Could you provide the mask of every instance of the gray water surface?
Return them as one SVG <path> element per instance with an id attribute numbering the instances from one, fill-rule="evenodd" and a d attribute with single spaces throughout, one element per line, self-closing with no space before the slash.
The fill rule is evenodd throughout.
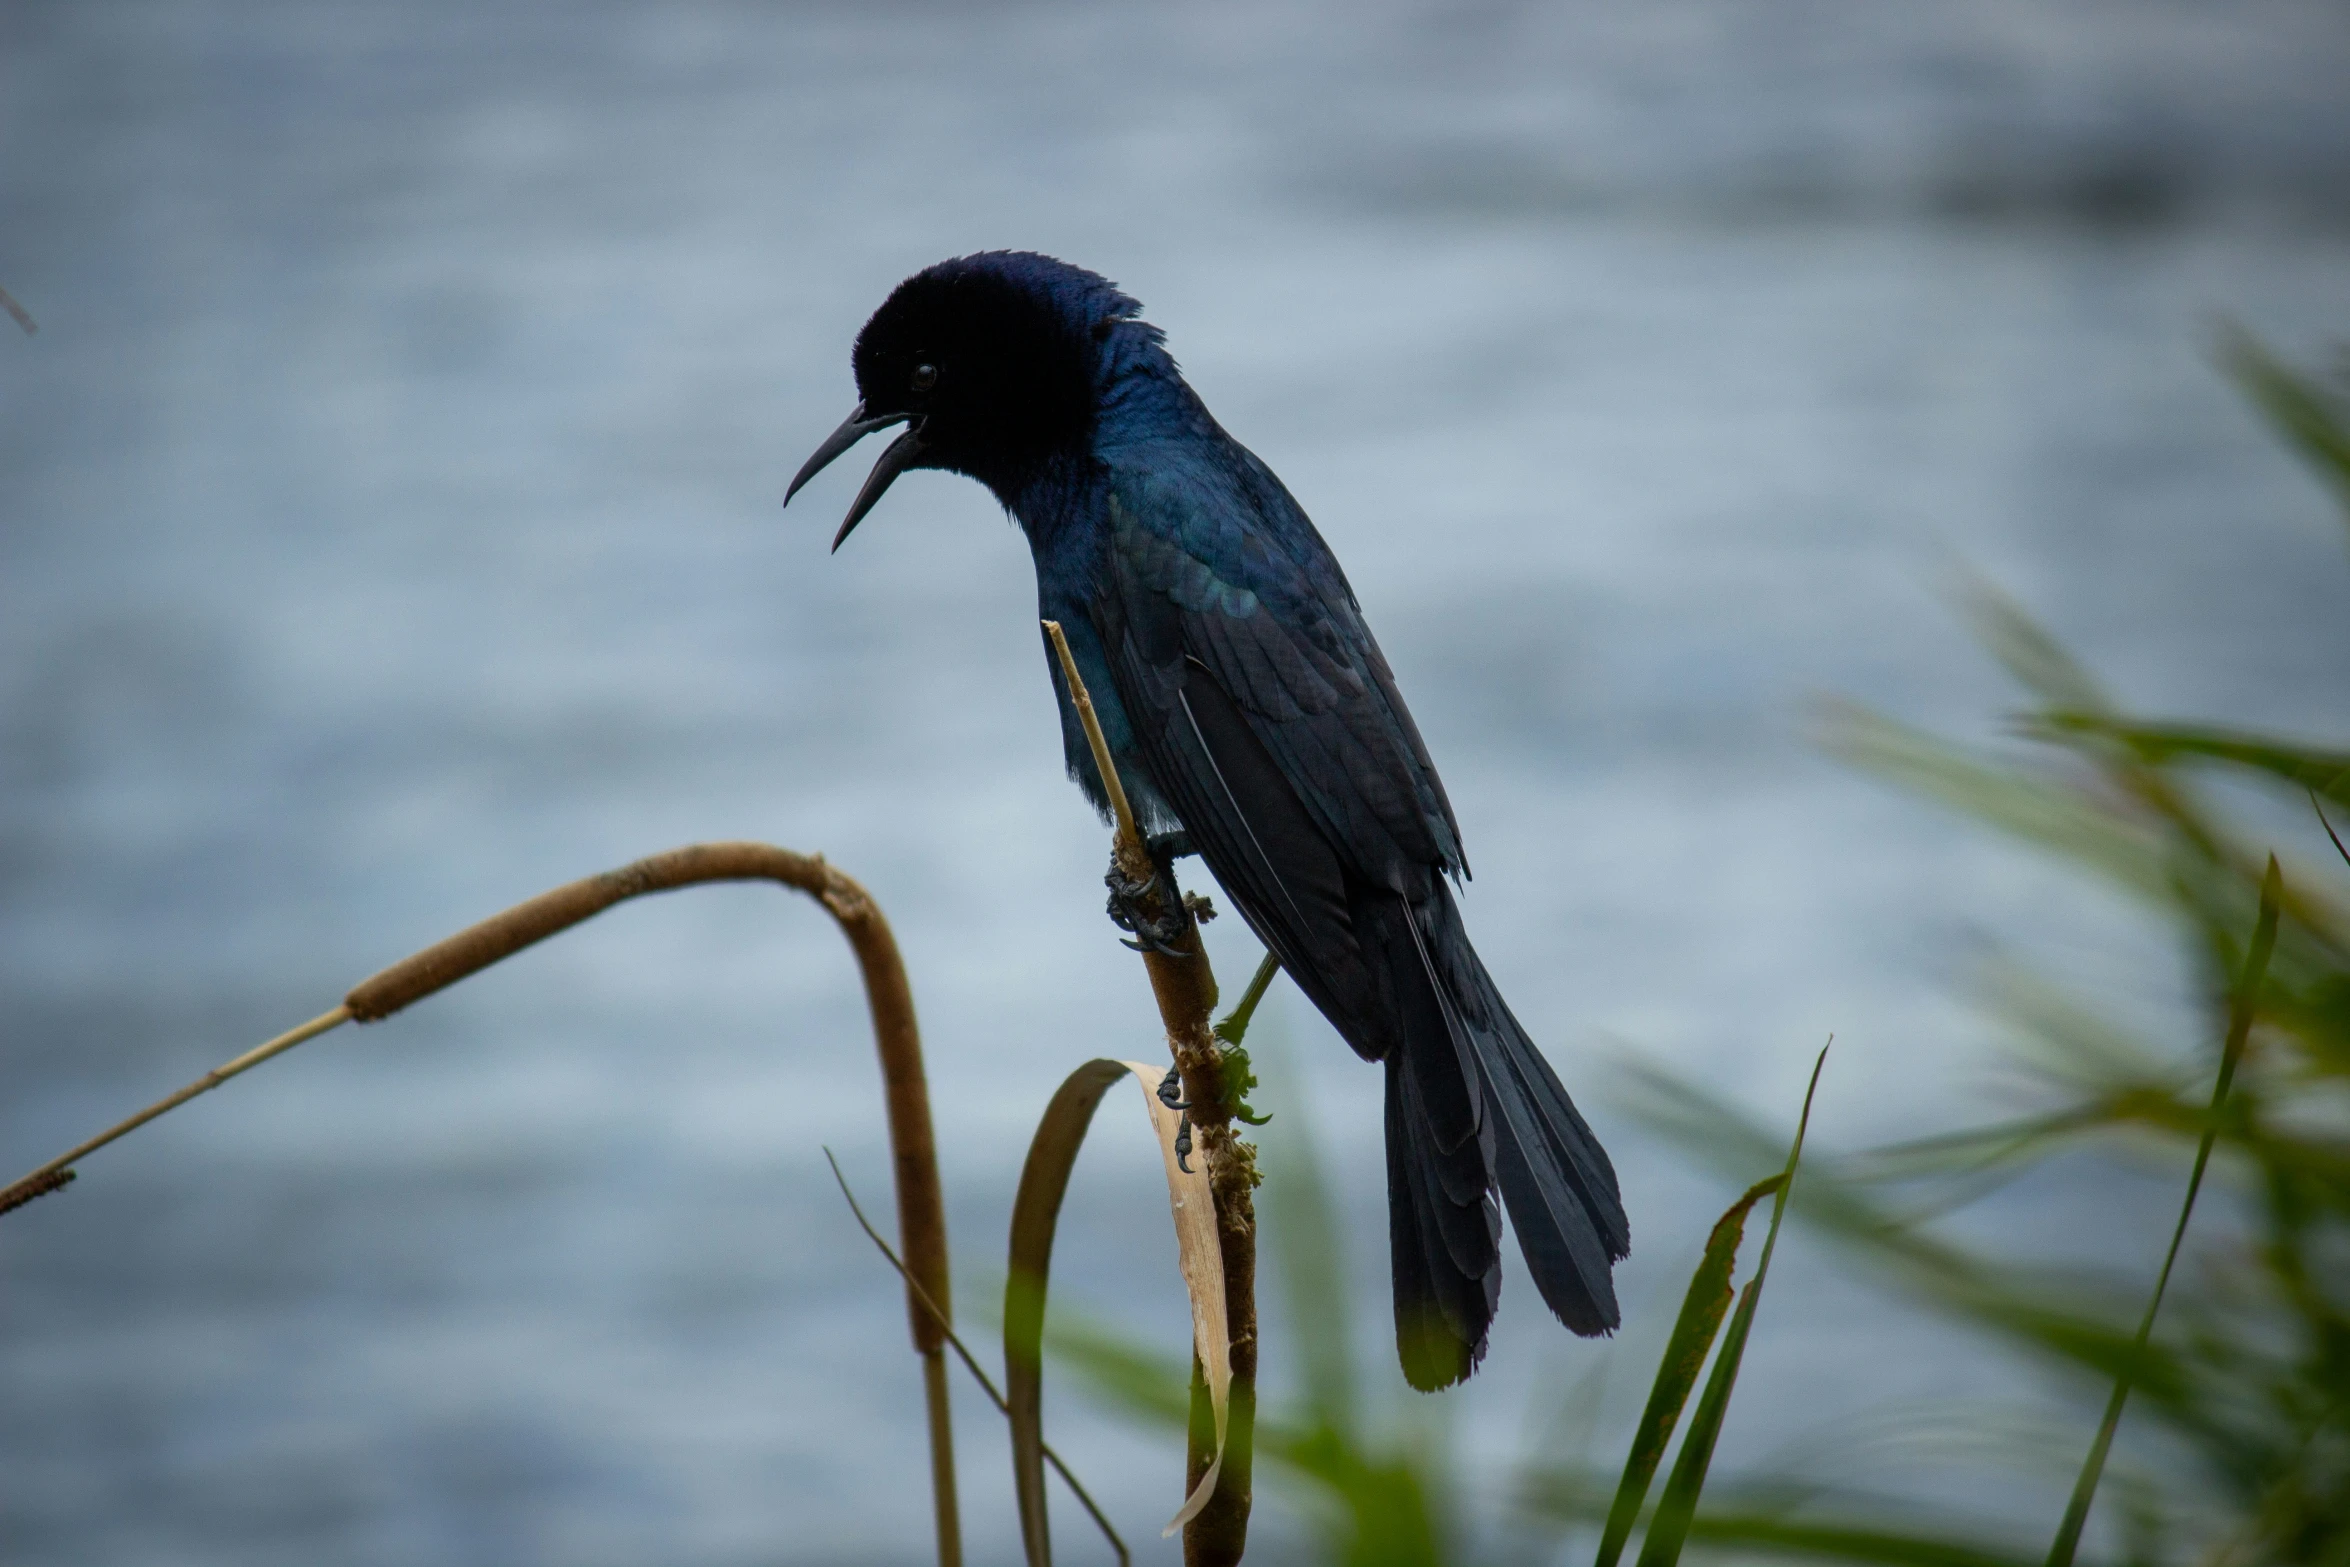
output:
<path id="1" fill-rule="evenodd" d="M 892 282 L 936 258 L 997 245 L 1054 251 L 1137 292 L 1224 423 L 1278 469 L 1339 551 L 1441 764 L 1478 873 L 1465 907 L 1482 952 L 1617 1156 L 1636 1235 L 1620 1342 L 1571 1342 L 1512 1280 L 1489 1367 L 1453 1418 L 1471 1453 L 1506 1455 L 1576 1377 L 1609 1367 L 1599 1453 L 1617 1452 L 1702 1229 L 1724 1195 L 1620 1110 L 1612 1062 L 1633 1051 L 1786 1120 L 1817 1042 L 1838 1033 L 1819 1135 L 1846 1144 L 1987 1114 L 2001 1083 L 1966 978 L 1984 945 L 2029 949 L 2183 1049 L 2197 1026 L 2162 934 L 2024 855 L 1837 770 L 1802 739 L 1807 699 L 1854 693 L 1914 721 L 1986 739 L 2013 700 L 1938 595 L 1955 558 L 2006 586 L 2137 703 L 2340 736 L 2350 722 L 2349 562 L 2338 523 L 2208 364 L 2211 323 L 2232 315 L 2304 358 L 2350 326 L 2350 22 L 2335 4 L 1404 6 L 126 4 L 14 3 L 0 19 L 0 280 L 41 318 L 35 339 L 0 333 L 0 1139 L 13 1173 L 332 1001 L 379 965 L 540 888 L 686 840 L 755 836 L 826 854 L 873 889 L 898 926 L 926 1027 L 967 1315 L 986 1294 L 1033 1116 L 1078 1060 L 1158 1051 L 1143 977 L 1099 914 L 1105 837 L 1061 775 L 1024 550 L 976 485 L 913 475 L 836 558 L 823 548 L 860 471 L 852 460 L 781 514 L 784 481 L 850 403 L 849 339 Z M 928 1550 L 918 1391 L 896 1287 L 832 1192 L 819 1144 L 887 1211 L 887 1158 L 854 970 L 822 914 L 773 890 L 724 889 L 634 906 L 376 1029 L 333 1035 L 89 1162 L 79 1185 L 0 1229 L 0 1554 L 23 1563 L 912 1563 Z M 1869 1296 L 1800 1244 L 1775 1276 L 1723 1462 L 2002 1385 L 1995 1361 Z M 1055 1280 L 1071 1299 L 1176 1351 L 1186 1333 L 1151 1152 L 1115 1100 L 1073 1191 Z M 1367 1351 L 1386 1369 L 1377 1083 L 1292 993 L 1268 1004 L 1348 1197 Z M 1054 1431 L 1153 1562 L 1177 1477 L 1169 1445 L 1056 1396 Z M 2013 1243 L 2146 1266 L 2163 1227 L 2154 1185 L 2098 1209 L 2015 1213 Z M 999 1432 L 958 1387 L 974 1558 L 1017 1559 Z M 1229 988 L 1257 956 L 1232 919 L 1210 931 Z M 1267 1492 L 1264 1556 L 1303 1539 Z M 1095 1552 L 1063 1506 L 1063 1554 Z"/>

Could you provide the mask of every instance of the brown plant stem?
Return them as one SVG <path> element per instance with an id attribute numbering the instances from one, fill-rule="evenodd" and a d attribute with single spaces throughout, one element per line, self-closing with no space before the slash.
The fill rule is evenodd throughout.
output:
<path id="1" fill-rule="evenodd" d="M 70 1183 L 76 1176 L 73 1164 L 173 1109 L 297 1045 L 350 1021 L 353 1015 L 347 1003 L 270 1040 L 211 1071 L 181 1089 L 52 1160 L 0 1192 L 0 1215 Z"/>
<path id="2" fill-rule="evenodd" d="M 1214 1496 L 1184 1530 L 1185 1567 L 1228 1567 L 1243 1557 L 1251 1509 L 1254 1394 L 1257 1360 L 1253 1191 L 1258 1179 L 1252 1146 L 1234 1134 L 1220 1048 L 1211 1026 L 1218 990 L 1195 923 L 1186 908 L 1176 955 L 1147 950 L 1142 954 L 1176 1068 L 1181 1076 L 1197 1145 L 1205 1158 L 1214 1195 L 1225 1280 L 1232 1377 L 1224 1462 Z M 1153 863 L 1131 810 L 1088 693 L 1058 622 L 1043 622 L 1114 810 L 1113 852 L 1122 875 L 1132 882 L 1153 884 L 1143 912 L 1158 919 L 1169 915 Z M 1214 1421 L 1204 1382 L 1195 1370 L 1184 1492 L 1188 1493 L 1206 1473 L 1215 1455 Z"/>
<path id="3" fill-rule="evenodd" d="M 10 1212 L 73 1181 L 73 1166 L 119 1137 L 127 1137 L 150 1121 L 237 1076 L 309 1039 L 350 1022 L 350 1002 L 250 1049 L 232 1062 L 224 1062 L 172 1095 L 166 1095 L 125 1121 L 118 1121 L 75 1149 L 69 1149 L 0 1193 L 0 1212 Z"/>
<path id="4" fill-rule="evenodd" d="M 823 904 L 847 937 L 862 972 L 884 1081 L 901 1235 L 907 1266 L 907 1309 L 912 1340 L 923 1362 L 940 1567 L 960 1567 L 961 1541 L 946 1390 L 944 1323 L 952 1324 L 944 1208 L 917 1022 L 903 965 L 890 926 L 864 888 L 822 860 L 758 842 L 721 842 L 685 846 L 553 889 L 468 928 L 360 982 L 337 1008 L 242 1055 L 0 1191 L 0 1214 L 66 1183 L 77 1160 L 248 1069 L 346 1021 L 376 1022 L 621 902 L 648 894 L 715 882 L 766 880 L 801 890 Z"/>

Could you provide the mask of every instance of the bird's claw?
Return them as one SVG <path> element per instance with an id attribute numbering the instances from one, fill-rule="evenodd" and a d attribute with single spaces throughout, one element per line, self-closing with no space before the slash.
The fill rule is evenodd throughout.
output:
<path id="1" fill-rule="evenodd" d="M 1131 949 L 1173 957 L 1185 955 L 1178 943 L 1187 932 L 1191 914 L 1173 890 L 1172 878 L 1157 870 L 1146 880 L 1129 879 L 1114 862 L 1104 881 L 1109 890 L 1106 910 L 1113 923 L 1138 939 L 1122 943 Z M 1147 902 L 1154 900 L 1165 913 L 1154 917 L 1145 911 Z"/>
<path id="2" fill-rule="evenodd" d="M 1156 1088 L 1156 1096 L 1167 1108 L 1180 1113 L 1173 1146 L 1179 1170 L 1186 1174 L 1193 1173 L 1187 1161 L 1193 1149 L 1192 1129 L 1188 1102 L 1183 1099 L 1183 1083 L 1178 1066 L 1171 1065 Z"/>
<path id="3" fill-rule="evenodd" d="M 1148 940 L 1131 940 L 1120 937 L 1120 944 L 1130 950 L 1140 953 L 1154 953 L 1170 957 L 1180 957 L 1188 955 L 1180 948 Z"/>

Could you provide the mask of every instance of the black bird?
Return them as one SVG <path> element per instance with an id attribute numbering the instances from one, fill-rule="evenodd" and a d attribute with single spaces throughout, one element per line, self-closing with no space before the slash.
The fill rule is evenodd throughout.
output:
<path id="1" fill-rule="evenodd" d="M 1606 1334 L 1620 1322 L 1610 1268 L 1628 1253 L 1628 1226 L 1609 1159 L 1496 988 L 1465 934 L 1448 879 L 1467 875 L 1457 824 L 1426 749 L 1335 557 L 1276 475 L 1213 420 L 1134 301 L 1100 276 L 1035 253 L 990 252 L 936 264 L 897 287 L 857 336 L 852 363 L 861 402 L 793 479 L 791 493 L 867 434 L 904 425 L 863 484 L 832 544 L 836 550 L 903 470 L 933 467 L 972 476 L 990 489 L 1029 539 L 1043 617 L 1062 623 L 1130 800 L 1163 854 L 1197 851 L 1262 942 L 1359 1055 L 1385 1065 L 1387 1161 L 1397 1346 L 1407 1379 L 1426 1390 L 1463 1380 L 1482 1358 L 1501 1283 L 1499 1188 L 1537 1288 L 1555 1315 L 1578 1335 Z M 1106 817 L 1106 794 L 1049 646 L 1070 774 Z"/>

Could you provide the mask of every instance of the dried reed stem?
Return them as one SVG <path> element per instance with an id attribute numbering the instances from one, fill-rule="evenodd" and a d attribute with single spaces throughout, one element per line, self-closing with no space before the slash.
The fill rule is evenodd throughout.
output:
<path id="1" fill-rule="evenodd" d="M 1214 1192 L 1225 1277 L 1232 1377 L 1224 1464 L 1213 1499 L 1184 1529 L 1186 1567 L 1224 1567 L 1243 1558 L 1251 1508 L 1254 1392 L 1258 1352 L 1255 1303 L 1254 1148 L 1233 1133 L 1231 1102 L 1211 1018 L 1219 993 L 1195 924 L 1185 910 L 1184 927 L 1174 956 L 1146 950 L 1143 956 Z M 1043 622 L 1112 805 L 1115 822 L 1113 851 L 1122 874 L 1134 882 L 1151 881 L 1156 870 L 1139 831 L 1087 691 L 1059 622 Z M 1186 1470 L 1186 1495 L 1206 1472 L 1215 1455 L 1214 1420 L 1204 1383 L 1195 1375 Z M 1160 919 L 1174 913 L 1162 904 L 1143 911 Z"/>
<path id="2" fill-rule="evenodd" d="M 907 1312 L 915 1349 L 922 1356 L 931 1441 L 934 1509 L 940 1567 L 960 1567 L 961 1545 L 944 1357 L 951 1305 L 944 1209 L 919 1036 L 910 990 L 893 934 L 867 891 L 821 859 L 756 842 L 720 842 L 683 847 L 551 890 L 479 923 L 374 975 L 351 990 L 340 1007 L 257 1047 L 0 1191 L 0 1213 L 64 1185 L 77 1160 L 246 1070 L 346 1021 L 376 1022 L 607 909 L 645 894 L 716 882 L 768 880 L 803 891 L 822 903 L 847 937 L 862 972 L 884 1080 L 900 1226 L 907 1267 Z"/>
<path id="3" fill-rule="evenodd" d="M 175 1108 L 279 1054 L 351 1020 L 354 1015 L 346 1004 L 276 1037 L 213 1070 L 169 1096 L 122 1121 L 27 1175 L 0 1193 L 0 1215 L 70 1183 L 77 1173 L 69 1168 L 87 1156 Z"/>

